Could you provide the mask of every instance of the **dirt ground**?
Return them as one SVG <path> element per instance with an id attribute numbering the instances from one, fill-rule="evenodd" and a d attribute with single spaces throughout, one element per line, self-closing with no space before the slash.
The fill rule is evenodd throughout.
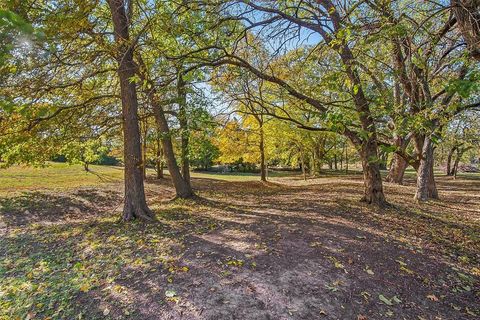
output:
<path id="1" fill-rule="evenodd" d="M 117 221 L 121 207 L 121 184 L 112 184 L 101 189 L 85 188 L 59 193 L 37 191 L 0 199 L 1 235 L 0 260 L 0 319 L 46 319 L 270 319 L 274 320 L 289 319 L 480 319 L 480 179 L 453 179 L 438 177 L 441 200 L 419 205 L 413 201 L 414 181 L 408 178 L 405 186 L 385 185 L 387 198 L 393 207 L 380 210 L 371 208 L 359 202 L 362 190 L 361 176 L 352 175 L 313 179 L 304 182 L 299 178 L 280 178 L 268 183 L 252 182 L 231 182 L 208 179 L 194 179 L 197 199 L 169 201 L 174 195 L 168 180 L 148 179 L 147 190 L 150 203 L 160 222 L 153 224 L 132 223 L 126 224 Z"/>

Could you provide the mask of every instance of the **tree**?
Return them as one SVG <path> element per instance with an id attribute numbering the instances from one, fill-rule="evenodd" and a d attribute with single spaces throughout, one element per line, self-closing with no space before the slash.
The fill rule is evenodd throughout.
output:
<path id="1" fill-rule="evenodd" d="M 480 61 L 480 3 L 476 0 L 451 0 L 450 3 L 455 20 L 455 21 L 459 26 L 460 31 L 468 47 L 471 56 L 478 61 Z"/>
<path id="2" fill-rule="evenodd" d="M 101 159 L 102 155 L 104 155 L 108 152 L 108 148 L 101 139 L 83 139 L 80 141 L 75 141 L 65 144 L 62 149 L 61 154 L 64 155 L 69 163 L 79 163 L 83 165 L 85 171 L 89 173 L 89 165 L 96 162 Z"/>
<path id="3" fill-rule="evenodd" d="M 117 47 L 116 58 L 118 65 L 117 73 L 120 81 L 123 119 L 124 153 L 124 160 L 125 166 L 124 170 L 125 188 L 125 193 L 123 215 L 123 220 L 127 221 L 137 218 L 148 220 L 154 220 L 154 213 L 147 207 L 144 189 L 143 173 L 141 169 L 142 157 L 140 146 L 140 132 L 138 118 L 138 101 L 136 89 L 136 84 L 130 80 L 138 73 L 138 67 L 133 58 L 134 54 L 134 47 L 129 35 L 129 23 L 133 4 L 129 1 L 127 7 L 123 0 L 109 0 L 108 3 L 112 17 L 114 30 L 115 42 Z"/>

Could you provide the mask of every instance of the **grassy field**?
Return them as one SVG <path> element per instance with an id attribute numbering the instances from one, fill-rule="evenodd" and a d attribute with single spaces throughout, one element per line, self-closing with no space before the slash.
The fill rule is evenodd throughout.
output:
<path id="1" fill-rule="evenodd" d="M 119 183 L 123 178 L 123 167 L 109 166 L 90 165 L 90 172 L 84 172 L 82 165 L 70 165 L 66 163 L 48 162 L 46 166 L 37 168 L 22 166 L 14 166 L 4 169 L 0 169 L 0 194 L 25 191 L 30 190 L 55 189 L 59 190 L 64 189 L 69 189 L 88 186 L 98 186 L 106 184 Z M 251 181 L 258 180 L 259 175 L 251 173 L 220 173 L 192 172 L 192 177 L 197 178 L 214 179 L 226 181 Z M 270 172 L 270 178 L 283 177 L 287 177 L 297 173 L 287 172 Z M 154 171 L 149 169 L 148 174 L 154 176 Z M 168 175 L 167 170 L 164 174 Z"/>
<path id="2" fill-rule="evenodd" d="M 236 319 L 434 319 L 478 319 L 480 290 L 480 180 L 478 175 L 462 175 L 456 180 L 441 176 L 437 179 L 441 200 L 419 205 L 412 200 L 415 189 L 413 176 L 408 174 L 405 187 L 385 184 L 386 196 L 393 206 L 380 210 L 361 204 L 362 176 L 328 172 L 325 176 L 304 181 L 300 175 L 279 173 L 268 183 L 260 183 L 258 175 L 193 173 L 193 185 L 197 194 L 196 199 L 171 201 L 174 191 L 168 179 L 155 180 L 152 171 L 146 185 L 148 202 L 159 222 L 150 224 L 119 222 L 122 200 L 122 169 L 117 167 L 92 166 L 92 172 L 86 174 L 80 166 L 53 163 L 45 168 L 13 167 L 0 172 L 0 319 Z"/>

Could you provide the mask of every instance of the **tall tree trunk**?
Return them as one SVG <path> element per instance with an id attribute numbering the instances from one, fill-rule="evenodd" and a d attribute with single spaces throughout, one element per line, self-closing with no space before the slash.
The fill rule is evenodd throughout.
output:
<path id="1" fill-rule="evenodd" d="M 403 184 L 403 180 L 405 171 L 408 166 L 407 162 L 403 157 L 396 153 L 394 153 L 391 161 L 389 171 L 386 177 L 385 181 L 401 185 Z"/>
<path id="2" fill-rule="evenodd" d="M 177 163 L 174 152 L 173 144 L 172 144 L 170 132 L 163 108 L 156 100 L 153 104 L 154 113 L 157 124 L 160 129 L 162 133 L 162 142 L 163 150 L 166 160 L 168 169 L 173 183 L 175 188 L 177 197 L 182 198 L 188 198 L 194 195 L 193 191 L 190 185 L 185 183 Z"/>
<path id="3" fill-rule="evenodd" d="M 181 134 L 181 148 L 182 170 L 182 176 L 185 184 L 187 188 L 191 190 L 190 172 L 189 151 L 189 132 L 186 106 L 187 100 L 186 84 L 183 78 L 183 75 L 179 71 L 177 82 L 177 93 L 179 101 L 179 108 L 178 117 L 180 126 Z"/>
<path id="4" fill-rule="evenodd" d="M 362 145 L 360 154 L 361 158 L 364 177 L 364 196 L 361 200 L 369 204 L 374 204 L 379 206 L 383 206 L 387 204 L 383 191 L 383 187 L 378 160 L 377 145 L 375 140 L 370 139 Z"/>
<path id="5" fill-rule="evenodd" d="M 427 135 L 424 139 L 420 161 L 420 165 L 418 169 L 417 176 L 417 190 L 414 198 L 418 201 L 426 201 L 430 199 L 438 199 L 438 194 L 434 177 L 434 147 L 430 137 Z"/>
<path id="6" fill-rule="evenodd" d="M 265 153 L 264 136 L 263 125 L 264 124 L 260 123 L 260 141 L 259 145 L 260 157 L 260 161 L 261 181 L 267 181 L 266 172 L 266 166 Z"/>
<path id="7" fill-rule="evenodd" d="M 118 50 L 116 57 L 118 64 L 118 69 L 117 71 L 120 82 L 123 121 L 124 159 L 125 167 L 124 171 L 125 189 L 125 193 L 123 213 L 123 220 L 128 221 L 137 218 L 148 220 L 153 220 L 154 216 L 146 204 L 143 175 L 140 167 L 141 163 L 140 134 L 138 119 L 138 102 L 135 82 L 131 82 L 131 78 L 136 74 L 137 67 L 133 60 L 133 47 L 130 45 L 128 27 L 128 20 L 125 6 L 123 0 L 108 0 L 114 28 L 114 35 Z"/>

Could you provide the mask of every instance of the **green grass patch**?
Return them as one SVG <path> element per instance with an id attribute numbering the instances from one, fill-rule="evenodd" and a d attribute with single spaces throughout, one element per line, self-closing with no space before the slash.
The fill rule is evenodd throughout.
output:
<path id="1" fill-rule="evenodd" d="M 86 172 L 81 165 L 70 165 L 66 163 L 59 163 L 49 162 L 47 166 L 38 168 L 22 166 L 14 166 L 4 169 L 0 169 L 0 195 L 8 193 L 15 193 L 28 190 L 34 190 L 47 189 L 51 190 L 58 189 L 68 189 L 86 186 L 97 186 L 102 184 L 120 182 L 123 178 L 123 167 L 105 166 L 90 165 L 91 171 Z"/>

